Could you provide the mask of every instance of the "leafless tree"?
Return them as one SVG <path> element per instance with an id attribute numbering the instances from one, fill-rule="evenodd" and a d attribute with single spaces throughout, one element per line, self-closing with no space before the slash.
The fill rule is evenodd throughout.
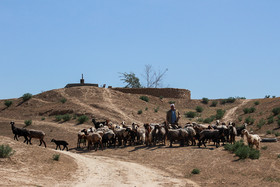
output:
<path id="1" fill-rule="evenodd" d="M 167 67 L 164 71 L 158 70 L 156 73 L 155 69 L 154 71 L 151 65 L 145 65 L 145 69 L 144 72 L 145 74 L 143 75 L 146 81 L 146 87 L 149 88 L 157 88 L 161 86 L 163 78 L 165 74 L 168 70 Z"/>

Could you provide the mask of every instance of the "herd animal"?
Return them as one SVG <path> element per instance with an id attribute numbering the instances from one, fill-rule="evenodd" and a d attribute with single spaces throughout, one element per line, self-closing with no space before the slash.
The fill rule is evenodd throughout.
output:
<path id="1" fill-rule="evenodd" d="M 90 150 L 94 148 L 97 152 L 98 148 L 102 150 L 108 147 L 140 145 L 152 146 L 161 145 L 166 145 L 167 140 L 169 140 L 169 147 L 172 147 L 174 143 L 179 143 L 180 146 L 190 145 L 193 146 L 198 145 L 199 148 L 202 144 L 207 147 L 206 143 L 212 141 L 216 147 L 219 147 L 221 142 L 226 143 L 224 142 L 234 143 L 236 140 L 236 136 L 246 136 L 248 145 L 252 147 L 254 144 L 259 150 L 261 138 L 257 135 L 252 135 L 246 129 L 247 125 L 245 124 L 240 127 L 236 127 L 235 124 L 230 122 L 228 125 L 221 123 L 217 120 L 216 124 L 209 125 L 193 123 L 187 123 L 184 127 L 178 126 L 173 126 L 165 121 L 162 123 L 146 123 L 142 126 L 136 123 L 132 123 L 132 125 L 127 125 L 123 122 L 119 124 L 111 124 L 108 120 L 101 122 L 96 122 L 94 118 L 92 121 L 94 126 L 87 129 L 81 129 L 77 134 L 77 149 L 85 147 L 87 142 L 87 149 Z M 46 144 L 44 138 L 46 134 L 43 131 L 31 129 L 15 127 L 15 122 L 10 122 L 15 141 L 19 139 L 17 138 L 23 135 L 25 144 L 32 144 L 30 139 L 35 138 L 40 140 L 39 147 L 43 143 L 46 148 Z M 61 146 L 63 146 L 62 150 L 66 149 L 68 152 L 68 143 L 64 140 L 58 140 L 52 139 L 51 142 L 55 143 L 57 148 L 61 150 Z"/>

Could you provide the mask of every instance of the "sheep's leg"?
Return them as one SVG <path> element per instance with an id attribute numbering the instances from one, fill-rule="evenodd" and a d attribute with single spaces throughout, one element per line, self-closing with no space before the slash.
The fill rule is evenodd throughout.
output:
<path id="1" fill-rule="evenodd" d="M 46 149 L 46 144 L 44 140 L 43 139 L 41 140 L 44 144 L 44 145 Z"/>
<path id="2" fill-rule="evenodd" d="M 60 145 L 58 145 L 60 150 L 61 150 L 61 149 Z"/>
<path id="3" fill-rule="evenodd" d="M 58 147 L 58 143 L 56 146 L 56 151 Z"/>
<path id="4" fill-rule="evenodd" d="M 15 140 L 19 141 L 17 135 L 15 133 L 14 137 L 14 141 Z"/>
<path id="5" fill-rule="evenodd" d="M 42 142 L 41 138 L 40 140 L 40 142 L 39 146 L 41 146 Z"/>
<path id="6" fill-rule="evenodd" d="M 101 149 L 103 152 L 103 146 L 101 141 L 99 141 L 100 147 L 101 145 Z"/>
<path id="7" fill-rule="evenodd" d="M 31 145 L 32 145 L 31 140 L 32 138 L 30 136 L 29 143 Z"/>
<path id="8" fill-rule="evenodd" d="M 67 151 L 68 151 L 68 146 L 67 145 L 65 146 Z"/>

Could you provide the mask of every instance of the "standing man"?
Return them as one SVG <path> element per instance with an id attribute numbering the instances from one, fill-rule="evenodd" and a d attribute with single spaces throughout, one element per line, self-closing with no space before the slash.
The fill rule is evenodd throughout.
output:
<path id="1" fill-rule="evenodd" d="M 177 124 L 178 127 L 178 122 L 180 118 L 180 115 L 179 110 L 178 112 L 175 108 L 175 105 L 173 104 L 170 105 L 171 109 L 167 112 L 166 118 L 166 121 L 170 124 L 171 124 L 174 129 Z"/>

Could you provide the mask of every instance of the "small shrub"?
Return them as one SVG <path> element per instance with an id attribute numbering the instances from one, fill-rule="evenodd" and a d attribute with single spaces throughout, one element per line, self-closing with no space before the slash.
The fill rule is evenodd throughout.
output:
<path id="1" fill-rule="evenodd" d="M 170 101 L 167 103 L 171 104 L 175 104 L 175 101 Z"/>
<path id="2" fill-rule="evenodd" d="M 280 133 L 279 132 L 275 132 L 274 134 L 276 137 L 280 136 Z"/>
<path id="3" fill-rule="evenodd" d="M 42 117 L 41 120 L 44 121 L 45 119 L 45 117 Z"/>
<path id="4" fill-rule="evenodd" d="M 32 98 L 32 94 L 30 93 L 25 93 L 22 97 L 22 98 L 24 102 Z"/>
<path id="5" fill-rule="evenodd" d="M 272 96 L 272 98 L 276 98 L 276 96 Z"/>
<path id="6" fill-rule="evenodd" d="M 216 119 L 222 119 L 223 115 L 224 117 L 225 111 L 226 110 L 219 109 L 216 111 Z"/>
<path id="7" fill-rule="evenodd" d="M 196 168 L 194 169 L 193 169 L 191 173 L 194 174 L 199 174 L 200 172 L 200 170 Z"/>
<path id="8" fill-rule="evenodd" d="M 248 146 L 242 145 L 244 146 L 240 146 L 235 152 L 236 156 L 237 156 L 241 159 L 245 159 L 249 157 L 249 153 L 250 149 Z"/>
<path id="9" fill-rule="evenodd" d="M 207 104 L 208 104 L 209 100 L 208 98 L 202 98 L 202 103 Z"/>
<path id="10" fill-rule="evenodd" d="M 249 126 L 250 125 L 254 124 L 255 120 L 256 119 L 254 119 L 250 116 L 248 116 L 245 120 L 245 124 L 246 122 Z"/>
<path id="11" fill-rule="evenodd" d="M 262 146 L 261 149 L 263 150 L 267 150 L 268 146 Z"/>
<path id="12" fill-rule="evenodd" d="M 13 155 L 15 151 L 13 151 L 13 149 L 8 145 L 0 145 L 0 158 L 7 158 Z"/>
<path id="13" fill-rule="evenodd" d="M 74 121 L 76 118 L 77 120 L 77 115 L 75 113 L 73 116 Z"/>
<path id="14" fill-rule="evenodd" d="M 233 97 L 230 97 L 226 99 L 226 102 L 229 103 L 233 103 L 237 100 Z"/>
<path id="15" fill-rule="evenodd" d="M 280 154 L 278 154 L 277 158 L 280 158 Z"/>
<path id="16" fill-rule="evenodd" d="M 268 124 L 272 124 L 274 121 L 274 120 L 273 116 L 271 116 L 267 118 L 267 122 Z"/>
<path id="17" fill-rule="evenodd" d="M 265 95 L 265 98 L 270 98 L 270 95 Z"/>
<path id="18" fill-rule="evenodd" d="M 242 120 L 242 117 L 240 115 L 238 118 L 239 122 L 243 121 Z"/>
<path id="19" fill-rule="evenodd" d="M 89 118 L 85 115 L 81 115 L 83 116 L 78 117 L 78 119 L 77 119 L 79 123 L 79 124 L 83 124 L 85 122 L 89 120 Z"/>
<path id="20" fill-rule="evenodd" d="M 210 116 L 212 117 L 205 118 L 203 122 L 204 123 L 211 123 L 215 118 L 215 116 Z"/>
<path id="21" fill-rule="evenodd" d="M 256 109 L 254 107 L 250 107 L 252 108 L 249 108 L 249 113 L 254 113 Z"/>
<path id="22" fill-rule="evenodd" d="M 272 134 L 272 131 L 268 130 L 267 129 L 266 134 Z"/>
<path id="23" fill-rule="evenodd" d="M 278 120 L 277 123 L 280 128 L 280 120 Z"/>
<path id="24" fill-rule="evenodd" d="M 63 98 L 59 101 L 64 104 L 67 100 L 66 98 Z"/>
<path id="25" fill-rule="evenodd" d="M 212 107 L 216 107 L 218 103 L 217 101 L 212 101 L 211 105 L 209 106 Z"/>
<path id="26" fill-rule="evenodd" d="M 248 114 L 249 112 L 249 108 L 244 108 L 243 110 L 244 114 Z"/>
<path id="27" fill-rule="evenodd" d="M 148 109 L 148 107 L 146 107 L 145 110 L 146 112 Z"/>
<path id="28" fill-rule="evenodd" d="M 154 109 L 154 112 L 157 113 L 159 109 L 159 107 L 158 107 Z"/>
<path id="29" fill-rule="evenodd" d="M 260 130 L 261 128 L 265 123 L 265 120 L 263 119 L 264 118 L 260 119 L 257 125 L 257 126 Z"/>
<path id="30" fill-rule="evenodd" d="M 163 96 L 158 97 L 162 100 L 163 98 Z"/>
<path id="31" fill-rule="evenodd" d="M 55 117 L 55 121 L 61 121 L 62 119 L 62 115 L 56 115 Z"/>
<path id="32" fill-rule="evenodd" d="M 203 110 L 204 109 L 200 106 L 197 106 L 196 108 L 196 112 L 197 112 L 201 113 Z"/>
<path id="33" fill-rule="evenodd" d="M 10 107 L 11 106 L 13 102 L 9 100 L 6 100 L 4 104 L 5 104 L 6 107 Z"/>
<path id="34" fill-rule="evenodd" d="M 138 115 L 142 114 L 142 110 L 138 110 L 137 114 L 140 114 Z"/>
<path id="35" fill-rule="evenodd" d="M 203 118 L 198 118 L 197 121 L 199 122 L 203 122 L 204 121 Z"/>
<path id="36" fill-rule="evenodd" d="M 25 120 L 24 122 L 26 126 L 30 126 L 32 124 L 32 120 Z"/>
<path id="37" fill-rule="evenodd" d="M 253 149 L 251 148 L 249 152 L 249 158 L 252 159 L 259 159 L 260 155 L 260 151 L 255 149 Z"/>
<path id="38" fill-rule="evenodd" d="M 54 154 L 52 158 L 53 160 L 58 161 L 59 161 L 60 157 L 60 154 Z"/>
<path id="39" fill-rule="evenodd" d="M 220 101 L 220 104 L 224 105 L 225 103 L 226 105 L 226 100 L 224 99 Z"/>
<path id="40" fill-rule="evenodd" d="M 255 105 L 259 105 L 261 103 L 259 101 L 255 101 L 254 103 Z"/>
<path id="41" fill-rule="evenodd" d="M 186 112 L 185 115 L 186 118 L 194 118 L 196 115 L 196 113 L 192 111 L 188 111 L 190 112 Z"/>
<path id="42" fill-rule="evenodd" d="M 280 107 L 276 107 L 278 108 L 273 108 L 273 109 L 272 111 L 275 117 L 277 115 L 280 114 Z"/>
<path id="43" fill-rule="evenodd" d="M 140 99 L 144 101 L 149 102 L 149 98 L 146 96 L 140 96 Z"/>
<path id="44" fill-rule="evenodd" d="M 67 121 L 71 120 L 71 116 L 72 115 L 66 114 L 62 116 L 63 121 Z"/>

